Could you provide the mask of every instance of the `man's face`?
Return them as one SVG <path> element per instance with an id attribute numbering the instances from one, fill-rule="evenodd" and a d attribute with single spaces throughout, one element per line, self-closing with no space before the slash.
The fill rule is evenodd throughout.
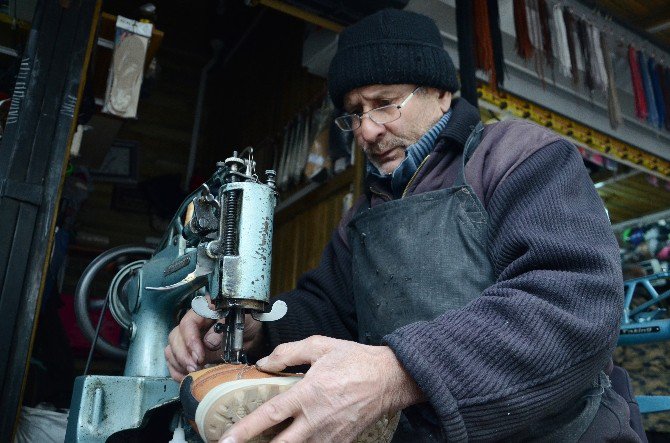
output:
<path id="1" fill-rule="evenodd" d="M 432 88 L 420 88 L 401 110 L 401 117 L 397 120 L 384 124 L 377 124 L 366 116 L 362 120 L 361 125 L 354 133 L 357 145 L 362 149 L 371 163 L 382 173 L 389 174 L 404 160 L 407 147 L 418 141 L 443 115 L 449 108 L 451 101 L 451 94 L 447 92 L 441 92 Z M 372 109 L 391 104 L 399 105 L 417 86 L 404 84 L 402 85 L 371 85 L 354 89 L 345 96 L 344 106 L 347 113 L 364 113 Z"/>

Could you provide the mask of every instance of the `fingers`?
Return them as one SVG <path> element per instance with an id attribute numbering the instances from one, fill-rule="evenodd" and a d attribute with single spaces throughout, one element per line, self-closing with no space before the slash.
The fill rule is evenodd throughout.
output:
<path id="1" fill-rule="evenodd" d="M 165 355 L 170 375 L 176 382 L 181 382 L 186 375 L 181 368 L 175 366 L 175 360 L 170 347 L 169 344 L 165 349 Z"/>
<path id="2" fill-rule="evenodd" d="M 195 371 L 205 361 L 205 351 L 201 337 L 201 330 L 211 324 L 213 321 L 201 317 L 190 309 L 184 316 L 180 322 L 180 324 L 171 331 L 168 338 L 168 345 L 164 351 L 165 357 L 172 377 L 176 379 L 181 378 L 187 373 Z"/>
<path id="3" fill-rule="evenodd" d="M 179 372 L 184 373 L 191 372 L 197 370 L 198 363 L 194 359 L 184 341 L 183 337 L 180 332 L 179 327 L 175 327 L 170 333 L 168 339 L 169 345 L 165 348 L 164 352 L 168 365 L 172 367 Z"/>
<path id="4" fill-rule="evenodd" d="M 219 441 L 223 443 L 244 442 L 248 441 L 264 432 L 266 430 L 297 414 L 300 409 L 299 405 L 295 399 L 296 397 L 288 391 L 274 397 L 263 404 L 250 414 L 240 420 L 223 435 Z"/>
<path id="5" fill-rule="evenodd" d="M 180 362 L 184 362 L 188 361 L 196 367 L 204 363 L 205 355 L 205 351 L 202 339 L 202 330 L 212 324 L 212 320 L 206 319 L 196 314 L 193 310 L 189 310 L 179 323 L 178 330 L 184 346 L 177 349 L 173 349 L 175 355 Z"/>
<path id="6" fill-rule="evenodd" d="M 311 426 L 307 419 L 303 416 L 299 416 L 289 426 L 274 437 L 272 441 L 275 442 L 295 442 L 318 441 L 327 441 L 331 439 L 323 439 L 314 440 L 314 426 Z"/>
<path id="7" fill-rule="evenodd" d="M 257 366 L 266 371 L 277 372 L 284 370 L 287 366 L 295 366 L 313 363 L 326 353 L 330 351 L 338 340 L 320 336 L 313 336 L 306 339 L 295 342 L 286 343 L 276 347 L 270 355 L 258 361 Z"/>
<path id="8" fill-rule="evenodd" d="M 216 323 L 208 330 L 203 338 L 204 345 L 211 351 L 218 350 L 221 346 L 222 338 L 224 334 L 215 332 Z M 217 323 L 225 324 L 222 321 Z"/>

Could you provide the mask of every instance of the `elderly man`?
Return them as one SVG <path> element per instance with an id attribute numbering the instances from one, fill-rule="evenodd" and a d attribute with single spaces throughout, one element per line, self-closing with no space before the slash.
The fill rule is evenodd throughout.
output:
<path id="1" fill-rule="evenodd" d="M 367 158 L 367 191 L 344 217 L 325 250 L 319 267 L 303 275 L 294 291 L 280 296 L 289 306 L 285 319 L 262 326 L 248 318 L 245 348 L 259 356 L 274 350 L 256 363 L 262 371 L 279 372 L 290 366 L 311 365 L 302 379 L 243 418 L 221 436 L 221 442 L 246 441 L 287 420 L 275 441 L 351 441 L 384 416 L 403 410 L 394 441 L 539 440 L 548 441 L 641 441 L 629 424 L 629 404 L 610 387 L 611 353 L 616 344 L 623 297 L 618 249 L 603 206 L 574 147 L 555 134 L 525 121 L 507 121 L 483 127 L 477 109 L 452 95 L 459 88 L 455 69 L 432 19 L 407 11 L 385 10 L 370 16 L 342 32 L 328 78 L 331 99 L 348 113 L 336 120 L 341 130 L 351 131 Z M 212 322 L 189 312 L 171 334 L 166 356 L 173 377 L 179 380 L 210 360 L 207 354 L 220 344 L 220 335 L 207 331 Z"/>

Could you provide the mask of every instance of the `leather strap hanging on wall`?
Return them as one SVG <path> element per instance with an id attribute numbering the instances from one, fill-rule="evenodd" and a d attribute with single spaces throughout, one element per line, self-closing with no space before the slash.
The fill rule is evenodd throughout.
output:
<path id="1" fill-rule="evenodd" d="M 560 71 L 565 77 L 571 77 L 571 73 L 572 67 L 569 49 L 569 45 L 567 36 L 566 27 L 564 20 L 562 7 L 558 4 L 555 4 L 552 11 L 553 15 L 553 22 L 554 34 L 556 37 L 556 50 Z"/>
<path id="2" fill-rule="evenodd" d="M 661 84 L 663 92 L 664 97 L 665 109 L 665 122 L 664 122 L 666 130 L 670 130 L 670 68 L 659 65 L 657 67 L 659 78 L 662 78 Z"/>
<path id="3" fill-rule="evenodd" d="M 533 46 L 530 39 L 527 18 L 525 0 L 514 0 L 513 6 L 516 40 L 516 46 L 517 54 L 523 59 L 527 60 L 531 58 L 533 54 Z"/>
<path id="4" fill-rule="evenodd" d="M 542 38 L 541 34 L 537 0 L 525 0 L 527 23 L 529 36 L 533 49 L 533 58 L 535 70 L 544 87 L 546 86 L 545 82 L 544 65 L 544 53 L 542 49 Z"/>
<path id="5" fill-rule="evenodd" d="M 604 65 L 608 83 L 607 87 L 608 101 L 608 114 L 611 127 L 616 129 L 623 121 L 616 83 L 614 75 L 609 47 L 607 43 L 607 39 L 603 38 L 600 40 L 602 55 L 603 53 Z"/>
<path id="6" fill-rule="evenodd" d="M 580 47 L 584 63 L 584 77 L 586 86 L 592 91 L 595 87 L 591 63 L 590 62 L 592 55 L 590 52 L 588 41 L 588 34 L 587 23 L 583 20 L 580 19 L 576 21 L 577 33 Z"/>
<path id="7" fill-rule="evenodd" d="M 657 65 L 653 56 L 648 59 L 648 67 L 653 89 L 655 104 L 658 116 L 658 120 L 656 124 L 659 129 L 663 128 L 664 123 L 666 118 L 665 111 L 665 105 L 659 77 L 656 69 L 658 65 Z"/>
<path id="8" fill-rule="evenodd" d="M 590 59 L 589 59 L 594 82 L 594 88 L 599 90 L 605 92 L 607 88 L 607 77 L 606 70 L 604 66 L 604 59 L 600 42 L 601 38 L 600 30 L 591 23 L 587 23 L 586 25 L 589 48 Z"/>
<path id="9" fill-rule="evenodd" d="M 642 52 L 643 51 L 637 50 L 637 57 L 640 69 L 644 94 L 648 112 L 646 121 L 654 126 L 658 126 L 658 115 L 655 103 L 653 88 L 649 72 L 648 65 Z"/>
<path id="10" fill-rule="evenodd" d="M 546 0 L 538 0 L 538 11 L 541 30 L 542 42 L 542 48 L 544 52 L 544 57 L 548 65 L 553 69 L 554 65 L 554 57 L 549 21 L 549 12 Z"/>
<path id="11" fill-rule="evenodd" d="M 648 114 L 645 96 L 640 69 L 636 52 L 632 45 L 629 45 L 628 50 L 628 55 L 629 67 L 631 75 L 631 80 L 635 104 L 635 111 L 636 115 L 639 119 L 646 120 Z"/>
<path id="12" fill-rule="evenodd" d="M 563 12 L 563 16 L 565 24 L 567 41 L 571 64 L 571 71 L 573 83 L 575 85 L 579 83 L 579 70 L 577 58 L 576 47 L 579 43 L 575 41 L 575 36 L 576 32 L 575 27 L 576 26 L 574 17 L 566 7 Z"/>
<path id="13" fill-rule="evenodd" d="M 490 29 L 490 25 L 487 0 L 473 0 L 473 14 L 475 33 L 474 39 L 477 67 L 486 72 L 489 76 L 489 83 L 494 89 L 497 88 L 497 83 Z"/>
<path id="14" fill-rule="evenodd" d="M 600 75 L 602 79 L 602 89 L 605 94 L 609 88 L 609 77 L 605 63 L 605 57 L 610 58 L 610 52 L 603 52 L 603 48 L 602 41 L 607 39 L 607 35 L 594 25 L 593 27 L 594 33 L 594 43 L 596 51 L 597 59 L 599 70 Z"/>

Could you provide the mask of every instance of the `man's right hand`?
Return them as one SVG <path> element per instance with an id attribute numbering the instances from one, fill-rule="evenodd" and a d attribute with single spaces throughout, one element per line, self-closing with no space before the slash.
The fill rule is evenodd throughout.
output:
<path id="1" fill-rule="evenodd" d="M 188 373 L 201 369 L 203 364 L 221 361 L 221 345 L 224 334 L 214 332 L 215 320 L 203 318 L 191 309 L 183 316 L 178 326 L 170 332 L 167 345 L 164 352 L 171 377 L 177 381 L 181 381 Z M 248 313 L 245 317 L 244 348 L 246 352 L 252 351 L 262 345 L 262 330 L 261 323 L 253 319 Z"/>

